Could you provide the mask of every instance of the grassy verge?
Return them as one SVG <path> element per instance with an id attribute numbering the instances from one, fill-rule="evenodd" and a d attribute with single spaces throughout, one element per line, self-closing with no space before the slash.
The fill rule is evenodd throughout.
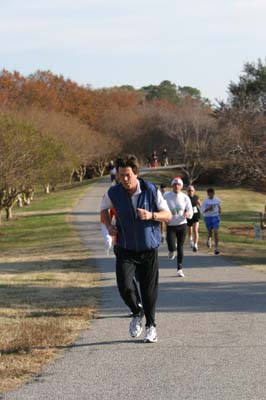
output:
<path id="1" fill-rule="evenodd" d="M 266 195 L 246 188 L 237 188 L 215 187 L 216 196 L 220 198 L 222 202 L 222 210 L 220 230 L 220 249 L 223 256 L 255 269 L 266 272 L 266 233 L 265 231 L 263 240 L 254 238 L 254 224 L 259 224 L 259 212 L 263 212 L 266 204 Z M 164 183 L 168 186 L 168 190 L 171 190 L 170 183 L 171 180 L 178 172 L 169 170 L 162 174 L 155 171 L 144 175 L 145 178 L 150 180 L 156 184 Z M 200 227 L 200 244 L 201 250 L 207 251 L 206 246 L 206 231 L 203 220 L 201 220 Z M 207 187 L 196 187 L 197 194 L 202 201 L 206 196 L 206 191 Z"/>
<path id="2" fill-rule="evenodd" d="M 254 225 L 259 223 L 259 212 L 263 212 L 266 201 L 265 194 L 260 193 L 253 190 L 242 188 L 226 189 L 228 188 L 217 188 L 216 195 L 222 200 L 222 210 L 220 232 L 219 236 L 220 238 L 222 255 L 227 257 L 244 265 L 266 272 L 266 237 L 264 232 L 263 239 L 256 239 L 254 232 Z M 204 231 L 203 224 L 201 230 Z"/>
<path id="3" fill-rule="evenodd" d="M 88 326 L 89 321 L 94 315 L 98 299 L 98 274 L 93 265 L 89 263 L 89 253 L 82 245 L 71 222 L 71 209 L 88 188 L 88 181 L 83 184 L 58 189 L 49 195 L 37 194 L 30 207 L 14 210 L 14 218 L 9 222 L 3 221 L 0 231 L 0 249 L 1 253 L 0 270 L 0 391 L 6 391 L 14 388 L 39 370 L 42 366 L 55 357 L 60 349 L 71 344 L 80 331 Z"/>

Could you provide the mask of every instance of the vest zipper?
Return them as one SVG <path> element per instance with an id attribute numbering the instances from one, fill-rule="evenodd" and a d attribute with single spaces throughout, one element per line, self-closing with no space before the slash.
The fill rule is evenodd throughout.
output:
<path id="1" fill-rule="evenodd" d="M 135 246 L 136 251 L 138 251 L 138 244 L 136 234 L 136 212 L 132 204 L 132 201 L 129 195 L 128 197 L 129 205 L 133 219 L 134 228 L 134 232 Z"/>

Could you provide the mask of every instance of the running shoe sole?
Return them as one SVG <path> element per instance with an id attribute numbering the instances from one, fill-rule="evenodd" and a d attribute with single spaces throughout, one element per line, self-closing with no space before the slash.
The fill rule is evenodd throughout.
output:
<path id="1" fill-rule="evenodd" d="M 149 339 L 144 339 L 144 343 L 157 343 L 158 341 L 158 337 L 155 338 L 151 340 Z"/>

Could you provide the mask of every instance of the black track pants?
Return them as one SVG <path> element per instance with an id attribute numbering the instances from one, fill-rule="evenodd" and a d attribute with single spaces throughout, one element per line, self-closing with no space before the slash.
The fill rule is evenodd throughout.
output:
<path id="1" fill-rule="evenodd" d="M 134 280 L 135 275 L 137 274 L 139 282 L 142 303 L 144 312 L 146 319 L 146 326 L 155 325 L 155 308 L 158 291 L 158 253 L 157 249 L 139 252 L 130 251 L 117 246 L 115 247 L 116 263 L 116 275 L 119 292 L 126 305 L 128 306 L 135 315 L 140 312 L 140 308 L 138 305 L 139 299 Z"/>
<path id="2" fill-rule="evenodd" d="M 177 250 L 177 263 L 178 265 L 182 265 L 184 256 L 184 252 L 183 248 L 186 237 L 187 231 L 187 224 L 182 224 L 180 225 L 172 226 L 168 225 L 167 228 L 167 243 L 169 252 L 173 252 Z"/>

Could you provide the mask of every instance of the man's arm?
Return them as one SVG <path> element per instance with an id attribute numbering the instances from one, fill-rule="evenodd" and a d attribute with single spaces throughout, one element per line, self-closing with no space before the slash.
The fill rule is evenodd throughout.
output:
<path id="1" fill-rule="evenodd" d="M 158 209 L 159 210 L 155 212 L 151 212 L 147 210 L 143 209 L 137 208 L 138 215 L 140 219 L 145 220 L 154 220 L 160 222 L 168 222 L 172 219 L 172 215 L 169 209 L 168 205 L 166 201 L 159 190 L 157 190 L 157 199 L 156 204 Z"/>
<path id="2" fill-rule="evenodd" d="M 206 210 L 206 202 L 204 199 L 201 206 L 201 212 L 204 214 Z"/>
<path id="3" fill-rule="evenodd" d="M 112 236 L 114 236 L 117 234 L 117 230 L 116 226 L 112 225 L 111 222 L 111 218 L 109 210 L 113 207 L 113 205 L 109 197 L 108 192 L 106 192 L 102 199 L 100 207 L 100 215 L 102 223 L 104 223 L 105 224 L 109 234 Z"/>
<path id="4" fill-rule="evenodd" d="M 157 215 L 156 216 L 156 220 L 158 220 L 160 222 L 164 222 L 168 223 L 172 218 L 172 215 L 170 211 L 168 210 L 161 210 L 153 214 Z"/>
<path id="5" fill-rule="evenodd" d="M 172 215 L 170 211 L 166 210 L 162 210 L 155 212 L 151 212 L 147 210 L 139 208 L 137 208 L 137 212 L 140 219 L 145 220 L 152 220 L 160 222 L 168 222 L 172 219 Z"/>
<path id="6" fill-rule="evenodd" d="M 117 230 L 116 226 L 112 225 L 111 223 L 111 219 L 110 214 L 108 209 L 103 209 L 105 210 L 101 210 L 100 213 L 101 219 L 106 226 L 107 229 L 109 234 L 112 236 L 115 236 L 117 234 Z"/>
<path id="7" fill-rule="evenodd" d="M 193 217 L 193 210 L 191 202 L 189 198 L 187 197 L 186 196 L 186 201 L 185 214 L 185 218 L 190 219 Z"/>

